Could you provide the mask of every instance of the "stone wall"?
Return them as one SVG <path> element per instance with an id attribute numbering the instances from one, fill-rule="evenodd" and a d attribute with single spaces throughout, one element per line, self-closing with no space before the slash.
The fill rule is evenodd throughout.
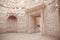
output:
<path id="1" fill-rule="evenodd" d="M 29 17 L 28 13 L 26 13 L 26 9 L 29 9 L 36 6 L 42 3 L 41 2 L 43 2 L 42 0 L 35 0 L 34 2 L 33 0 L 24 0 L 22 1 L 22 0 L 0 0 L 0 30 L 2 30 L 2 31 L 0 31 L 0 34 L 1 32 L 10 32 L 11 31 L 13 32 L 14 31 L 14 32 L 29 32 L 29 30 L 30 30 L 30 32 L 33 32 L 34 31 L 34 21 L 33 20 L 34 20 L 32 17 Z M 10 21 L 7 20 L 9 16 L 13 15 L 13 16 L 16 16 L 17 17 L 17 23 L 16 23 L 16 27 L 15 27 L 15 24 L 12 23 L 11 21 L 12 24 L 7 23 Z M 12 25 L 12 27 L 10 27 Z M 29 19 L 30 18 L 30 19 Z M 10 26 L 9 25 L 10 25 Z M 8 26 L 9 26 L 9 27 Z M 31 30 L 30 29 L 31 29 Z M 13 31 L 12 31 L 13 30 Z"/>
<path id="2" fill-rule="evenodd" d="M 16 23 L 13 23 L 13 21 L 9 22 L 8 17 L 11 16 L 10 13 L 2 13 L 0 17 L 0 30 L 2 30 L 2 31 L 0 31 L 0 34 L 1 32 L 10 32 L 11 31 L 11 32 L 28 32 L 28 17 L 27 14 L 22 14 L 22 15 L 20 15 L 18 14 L 18 15 L 16 15 L 12 13 L 12 15 L 15 15 L 17 17 L 17 20 Z M 1 13 L 1 12 L 0 12 Z M 9 22 L 9 23 L 8 23 Z"/>
<path id="3" fill-rule="evenodd" d="M 56 6 L 56 1 L 54 0 L 50 3 L 47 3 L 49 1 L 44 1 L 48 4 L 46 4 L 46 7 L 44 13 L 44 31 L 45 35 L 49 35 L 55 37 L 59 37 L 60 35 L 60 29 L 59 22 L 59 18 L 58 14 L 59 16 L 58 12 L 57 8 L 58 9 Z"/>

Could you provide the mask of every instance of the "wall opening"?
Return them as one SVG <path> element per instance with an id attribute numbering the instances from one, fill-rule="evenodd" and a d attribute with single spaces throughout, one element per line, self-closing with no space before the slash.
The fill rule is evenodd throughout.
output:
<path id="1" fill-rule="evenodd" d="M 8 22 L 9 20 L 13 21 L 17 21 L 17 17 L 12 15 L 13 16 L 9 16 L 8 18 Z"/>
<path id="2" fill-rule="evenodd" d="M 12 15 L 8 17 L 7 22 L 7 29 L 6 29 L 8 33 L 17 32 L 17 17 L 13 15 Z"/>
<path id="3" fill-rule="evenodd" d="M 40 17 L 35 17 L 36 24 L 35 22 L 36 26 L 35 24 L 36 30 L 36 32 L 40 32 Z"/>
<path id="4" fill-rule="evenodd" d="M 40 33 L 40 16 L 36 16 L 32 15 L 32 19 L 34 27 L 34 33 Z"/>

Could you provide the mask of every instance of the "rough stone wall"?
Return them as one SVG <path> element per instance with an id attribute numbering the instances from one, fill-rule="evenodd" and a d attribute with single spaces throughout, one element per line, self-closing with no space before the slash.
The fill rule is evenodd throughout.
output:
<path id="1" fill-rule="evenodd" d="M 28 32 L 29 28 L 31 28 L 31 32 L 32 32 L 32 30 L 34 30 L 34 23 L 32 17 L 30 20 L 28 15 L 28 13 L 26 13 L 26 11 L 24 10 L 29 9 L 38 5 L 40 5 L 43 2 L 43 0 L 0 0 L 0 34 L 1 32 L 10 32 L 11 30 L 12 32 L 14 31 L 14 32 Z M 16 27 L 15 28 L 13 24 L 8 24 L 7 22 L 10 22 L 7 20 L 9 16 L 13 15 L 13 16 L 16 16 L 17 17 L 17 23 L 16 23 Z M 12 25 L 12 27 L 9 26 L 9 25 Z M 29 20 L 31 21 L 29 22 Z M 29 23 L 31 23 L 29 24 Z M 31 25 L 32 24 L 32 25 Z M 30 25 L 30 26 L 29 25 Z M 9 26 L 9 27 L 8 26 Z M 2 30 L 2 31 L 1 31 Z M 13 30 L 13 31 L 12 30 Z"/>
<path id="2" fill-rule="evenodd" d="M 11 24 L 7 22 L 10 22 L 7 20 L 8 19 L 8 15 L 7 14 L 9 14 L 7 13 L 7 14 L 4 13 L 3 15 L 1 14 L 1 16 L 0 16 L 0 30 L 2 30 L 2 31 L 0 31 L 0 32 L 9 32 L 9 31 L 12 31 L 12 32 L 29 32 L 27 31 L 28 30 L 28 17 L 27 14 L 24 14 L 24 15 L 19 15 L 19 14 L 17 15 L 17 23 L 16 24 L 13 24 L 13 22 L 11 22 Z M 5 15 L 5 16 L 4 16 Z M 10 15 L 9 15 L 10 16 Z M 12 25 L 11 25 L 12 24 Z M 11 26 L 11 27 L 10 27 Z"/>
<path id="3" fill-rule="evenodd" d="M 56 5 L 57 4 L 55 0 L 53 0 L 53 2 L 52 0 L 50 4 L 48 1 L 44 1 L 46 2 L 46 6 L 44 14 L 44 31 L 45 35 L 51 35 L 49 36 L 59 37 L 60 36 L 60 32 L 59 19 L 59 15 L 58 17 L 59 13 L 58 15 L 58 9 Z"/>

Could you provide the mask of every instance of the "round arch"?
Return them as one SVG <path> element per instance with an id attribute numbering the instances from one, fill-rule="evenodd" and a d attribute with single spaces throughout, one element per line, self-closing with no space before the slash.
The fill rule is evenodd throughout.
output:
<path id="1" fill-rule="evenodd" d="M 8 20 L 13 21 L 17 21 L 17 17 L 13 15 L 12 15 L 8 17 L 7 21 L 10 21 Z"/>
<path id="2" fill-rule="evenodd" d="M 17 32 L 17 29 L 18 25 L 17 27 L 18 20 L 17 16 L 13 15 L 11 15 L 7 17 L 7 23 L 6 21 L 7 25 L 7 30 L 6 28 L 7 32 L 11 32 L 9 33 L 13 32 Z"/>

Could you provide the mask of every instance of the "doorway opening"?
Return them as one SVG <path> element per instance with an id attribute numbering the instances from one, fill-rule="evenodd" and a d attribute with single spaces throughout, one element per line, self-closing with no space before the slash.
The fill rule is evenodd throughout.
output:
<path id="1" fill-rule="evenodd" d="M 34 23 L 35 21 L 35 32 L 40 32 L 40 17 L 35 16 Z"/>
<path id="2" fill-rule="evenodd" d="M 39 16 L 37 15 L 38 16 L 32 15 L 32 20 L 31 20 L 33 23 L 34 33 L 40 33 L 40 14 Z"/>

